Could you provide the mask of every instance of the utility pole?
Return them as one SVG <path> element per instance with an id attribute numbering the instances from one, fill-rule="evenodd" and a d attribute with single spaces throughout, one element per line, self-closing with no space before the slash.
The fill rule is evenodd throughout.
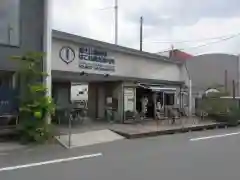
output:
<path id="1" fill-rule="evenodd" d="M 236 93 L 235 88 L 236 88 L 235 84 L 235 80 L 233 80 L 232 83 L 232 91 L 234 101 L 236 97 Z"/>
<path id="2" fill-rule="evenodd" d="M 7 30 L 8 32 L 8 44 L 11 45 L 11 33 L 13 30 L 13 29 L 10 25 L 9 23 Z"/>
<path id="3" fill-rule="evenodd" d="M 238 54 L 238 68 L 237 66 L 238 70 L 237 73 L 238 71 L 237 85 L 237 94 L 239 98 L 240 94 L 240 54 Z M 240 105 L 239 104 L 238 102 L 238 109 Z"/>
<path id="4" fill-rule="evenodd" d="M 43 65 L 43 72 L 45 72 L 49 75 L 45 78 L 44 82 L 45 86 L 49 89 L 48 90 L 45 95 L 47 96 L 45 97 L 50 97 L 51 99 L 52 95 L 51 93 L 52 91 L 52 75 L 51 70 L 52 72 L 51 61 L 51 57 L 52 48 L 51 50 L 52 44 L 52 14 L 53 0 L 44 0 L 44 23 L 43 46 L 43 50 L 46 55 L 44 56 Z M 51 122 L 51 116 L 49 115 L 48 114 L 46 120 L 49 125 Z"/>
<path id="5" fill-rule="evenodd" d="M 228 72 L 229 71 L 225 70 L 225 81 L 224 79 L 225 83 L 224 81 L 225 93 L 229 92 L 228 91 Z"/>
<path id="6" fill-rule="evenodd" d="M 140 51 L 142 51 L 143 37 L 143 18 L 141 15 L 140 20 Z"/>
<path id="7" fill-rule="evenodd" d="M 114 6 L 115 10 L 115 43 L 117 46 L 118 42 L 118 0 L 115 0 L 115 8 Z"/>

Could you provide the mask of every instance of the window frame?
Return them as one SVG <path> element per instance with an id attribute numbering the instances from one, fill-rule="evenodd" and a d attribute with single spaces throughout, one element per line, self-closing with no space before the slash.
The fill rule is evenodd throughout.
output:
<path id="1" fill-rule="evenodd" d="M 17 0 L 18 2 L 18 18 L 17 16 L 18 24 L 18 43 L 14 45 L 14 44 L 9 43 L 5 43 L 0 41 L 0 47 L 12 47 L 19 48 L 21 45 L 22 43 L 21 39 L 22 41 L 21 34 L 21 23 L 22 25 L 21 20 L 21 16 L 20 18 L 21 14 L 21 0 Z"/>

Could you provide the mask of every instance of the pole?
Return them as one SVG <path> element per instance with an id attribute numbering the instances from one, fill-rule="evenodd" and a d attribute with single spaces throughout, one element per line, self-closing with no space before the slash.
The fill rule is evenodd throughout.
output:
<path id="1" fill-rule="evenodd" d="M 7 29 L 8 33 L 8 44 L 11 45 L 11 31 L 13 30 L 9 24 Z"/>
<path id="2" fill-rule="evenodd" d="M 143 18 L 141 15 L 140 20 L 140 51 L 142 51 L 143 37 Z"/>
<path id="3" fill-rule="evenodd" d="M 180 97 L 179 102 L 179 107 L 182 108 L 182 100 L 183 96 L 182 91 L 182 86 L 180 86 L 180 95 L 179 99 Z"/>
<path id="4" fill-rule="evenodd" d="M 228 72 L 229 71 L 225 70 L 225 93 L 229 92 L 228 91 Z"/>
<path id="5" fill-rule="evenodd" d="M 191 117 L 192 113 L 192 81 L 193 80 L 189 79 L 189 117 Z"/>
<path id="6" fill-rule="evenodd" d="M 69 114 L 68 115 L 69 122 L 68 126 L 69 124 L 68 129 L 69 133 L 68 140 L 68 144 L 69 148 L 71 148 L 71 144 L 72 132 L 72 116 L 69 110 L 68 109 L 69 113 L 68 111 Z"/>
<path id="7" fill-rule="evenodd" d="M 233 80 L 232 83 L 232 88 L 233 98 L 234 100 L 236 96 L 235 87 L 235 80 Z"/>
<path id="8" fill-rule="evenodd" d="M 115 0 L 115 43 L 117 46 L 118 42 L 118 0 Z"/>
<path id="9" fill-rule="evenodd" d="M 47 97 L 51 97 L 52 86 L 52 82 L 51 69 L 52 71 L 51 64 L 51 58 L 52 40 L 52 0 L 44 0 L 44 37 L 43 42 L 44 42 L 43 46 L 43 50 L 45 54 L 45 56 L 43 60 L 43 71 L 49 75 L 45 78 L 44 84 L 48 90 L 46 94 Z M 51 123 L 51 119 L 50 114 L 49 117 L 47 119 L 47 123 L 49 124 Z"/>
<path id="10" fill-rule="evenodd" d="M 238 56 L 238 69 L 237 73 L 238 71 L 238 77 L 237 84 L 238 90 L 237 88 L 238 92 L 237 90 L 238 96 L 240 96 L 240 53 Z"/>

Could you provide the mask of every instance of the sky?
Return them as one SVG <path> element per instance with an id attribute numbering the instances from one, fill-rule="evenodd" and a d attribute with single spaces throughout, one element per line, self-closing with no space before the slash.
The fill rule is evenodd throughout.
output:
<path id="1" fill-rule="evenodd" d="M 240 0 L 118 0 L 119 12 L 119 28 L 118 45 L 139 49 L 139 27 L 140 17 L 143 16 L 143 50 L 154 53 L 169 50 L 172 46 L 176 49 L 180 49 L 186 52 L 196 55 L 210 53 L 217 53 L 240 54 L 240 35 L 230 39 L 224 40 L 240 32 Z M 59 30 L 90 38 L 112 43 L 114 43 L 114 0 L 53 0 L 53 28 Z"/>

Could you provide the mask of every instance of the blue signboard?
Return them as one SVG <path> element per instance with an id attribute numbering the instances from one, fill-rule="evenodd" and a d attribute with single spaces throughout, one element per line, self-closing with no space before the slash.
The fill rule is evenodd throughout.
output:
<path id="1" fill-rule="evenodd" d="M 17 100 L 18 91 L 10 88 L 9 87 L 5 87 L 4 86 L 0 87 L 0 115 L 8 114 L 12 114 L 17 112 L 16 111 L 18 110 L 18 98 Z"/>

